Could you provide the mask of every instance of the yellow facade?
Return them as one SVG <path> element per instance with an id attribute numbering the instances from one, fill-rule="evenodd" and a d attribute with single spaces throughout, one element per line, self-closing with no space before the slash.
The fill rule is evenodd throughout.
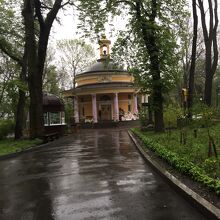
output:
<path id="1" fill-rule="evenodd" d="M 84 75 L 80 76 L 81 75 L 76 76 L 76 80 L 77 86 L 89 85 L 90 84 L 103 83 L 103 81 L 106 82 L 133 82 L 134 80 L 133 76 L 130 75 L 126 73 L 127 74 L 122 74 L 114 73 L 116 74 L 110 73 L 108 74 L 104 73 L 100 73 L 96 75 L 94 75 L 94 74 L 90 76 L 89 75 L 85 76 Z"/>

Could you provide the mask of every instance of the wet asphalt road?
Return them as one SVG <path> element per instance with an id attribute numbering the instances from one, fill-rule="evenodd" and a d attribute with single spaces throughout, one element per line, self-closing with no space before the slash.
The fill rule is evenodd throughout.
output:
<path id="1" fill-rule="evenodd" d="M 50 143 L 48 147 L 41 148 L 34 152 L 26 153 L 15 158 L 0 161 L 0 220 L 27 220 L 31 219 L 44 220 L 54 219 L 71 220 L 77 220 L 84 219 L 88 220 L 109 219 L 160 220 L 187 219 L 198 220 L 205 219 L 200 213 L 191 206 L 165 183 L 163 179 L 152 171 L 139 154 L 135 148 L 126 131 L 108 130 L 86 130 L 82 133 L 60 139 L 56 142 Z"/>

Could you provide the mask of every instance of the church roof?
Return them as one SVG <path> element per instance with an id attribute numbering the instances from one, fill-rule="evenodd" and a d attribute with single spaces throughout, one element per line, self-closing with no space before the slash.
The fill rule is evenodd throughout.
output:
<path id="1" fill-rule="evenodd" d="M 79 75 L 88 73 L 97 72 L 126 72 L 122 67 L 118 67 L 115 63 L 113 63 L 112 59 L 100 59 L 96 61 L 98 62 L 89 67 L 83 72 L 77 75 Z"/>

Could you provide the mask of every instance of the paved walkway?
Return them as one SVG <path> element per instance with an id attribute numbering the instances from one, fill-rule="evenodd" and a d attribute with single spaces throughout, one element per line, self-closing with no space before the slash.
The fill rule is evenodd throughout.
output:
<path id="1" fill-rule="evenodd" d="M 205 218 L 193 208 L 164 182 L 160 177 L 151 170 L 136 150 L 126 131 L 108 130 L 89 130 L 70 137 L 66 137 L 54 142 L 50 143 L 48 147 L 42 148 L 34 152 L 30 152 L 11 159 L 0 161 L 0 219 L 15 220 L 30 220 L 34 219 L 39 220 L 77 220 L 84 219 L 91 220 L 106 219 L 163 220 L 176 220 L 185 219 L 200 220 Z"/>

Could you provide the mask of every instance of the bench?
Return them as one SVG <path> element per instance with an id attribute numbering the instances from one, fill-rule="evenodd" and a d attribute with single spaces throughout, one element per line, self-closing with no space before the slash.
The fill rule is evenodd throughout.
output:
<path id="1" fill-rule="evenodd" d="M 59 133 L 57 132 L 52 132 L 54 133 L 45 134 L 43 137 L 44 142 L 46 143 L 50 141 L 52 141 L 59 138 Z"/>

